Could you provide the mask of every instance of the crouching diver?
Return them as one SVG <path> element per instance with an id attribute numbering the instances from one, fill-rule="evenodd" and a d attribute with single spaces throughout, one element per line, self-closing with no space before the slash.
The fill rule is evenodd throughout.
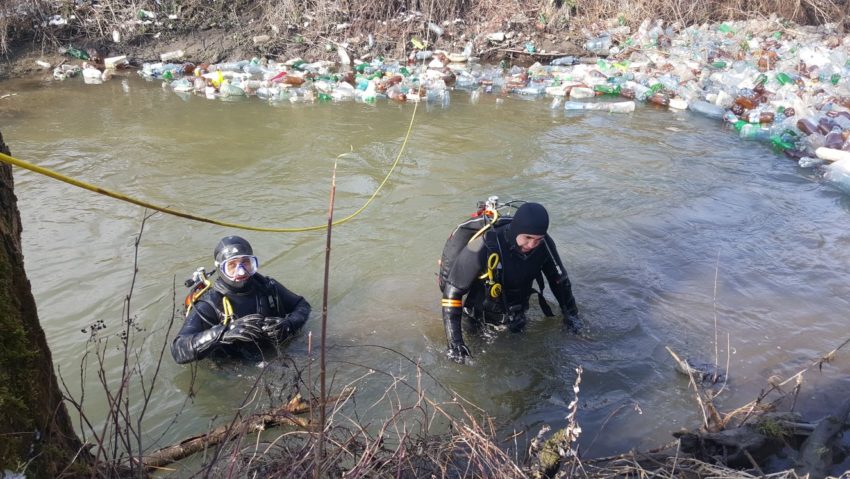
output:
<path id="1" fill-rule="evenodd" d="M 237 236 L 228 236 L 220 240 L 214 251 L 214 257 L 219 276 L 212 284 L 203 273 L 197 289 L 187 299 L 187 314 L 184 324 L 172 344 L 171 352 L 176 362 L 182 364 L 198 360 L 211 355 L 220 355 L 255 360 L 262 359 L 262 347 L 279 343 L 294 334 L 307 321 L 311 308 L 304 298 L 292 292 L 273 279 L 258 273 L 258 260 L 247 240 Z"/>
<path id="2" fill-rule="evenodd" d="M 546 234 L 549 224 L 549 217 L 545 208 L 537 203 L 523 203 L 517 210 L 513 218 L 499 218 L 494 207 L 484 213 L 495 213 L 497 219 L 472 238 L 458 253 L 441 282 L 443 319 L 447 338 L 449 357 L 462 364 L 471 353 L 464 342 L 461 325 L 463 315 L 517 332 L 525 327 L 529 298 L 534 291 L 538 294 L 541 308 L 546 316 L 554 315 L 542 295 L 543 285 L 542 276 L 545 276 L 561 308 L 564 324 L 575 333 L 579 331 L 578 309 L 571 289 L 571 283 L 559 257 L 553 239 Z M 538 291 L 532 286 L 536 280 L 538 284 Z M 441 264 L 445 267 L 446 251 Z"/>

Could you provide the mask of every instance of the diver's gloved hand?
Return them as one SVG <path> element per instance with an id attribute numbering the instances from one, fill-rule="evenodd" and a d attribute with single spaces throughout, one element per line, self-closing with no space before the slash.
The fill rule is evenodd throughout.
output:
<path id="1" fill-rule="evenodd" d="M 563 319 L 563 323 L 565 328 L 570 332 L 574 334 L 579 335 L 583 328 L 583 324 L 578 315 L 568 314 L 564 314 Z"/>
<path id="2" fill-rule="evenodd" d="M 235 320 L 229 324 L 221 337 L 220 342 L 224 344 L 231 344 L 235 342 L 257 342 L 266 336 L 255 318 L 249 317 L 243 317 Z"/>
<path id="3" fill-rule="evenodd" d="M 527 322 L 527 318 L 524 311 L 520 309 L 509 311 L 507 319 L 507 328 L 512 332 L 517 333 L 522 331 L 525 327 Z"/>
<path id="4" fill-rule="evenodd" d="M 468 348 L 462 340 L 451 341 L 449 348 L 447 352 L 449 358 L 456 362 L 460 364 L 464 364 L 467 357 L 471 357 L 471 354 Z"/>
<path id="5" fill-rule="evenodd" d="M 206 355 L 209 350 L 220 341 L 225 329 L 224 325 L 219 324 L 189 337 L 176 337 L 172 347 L 172 353 L 175 358 L 181 364 L 198 359 Z"/>
<path id="6" fill-rule="evenodd" d="M 294 332 L 293 324 L 291 320 L 287 318 L 275 317 L 265 317 L 262 328 L 267 337 L 276 342 L 283 340 Z"/>

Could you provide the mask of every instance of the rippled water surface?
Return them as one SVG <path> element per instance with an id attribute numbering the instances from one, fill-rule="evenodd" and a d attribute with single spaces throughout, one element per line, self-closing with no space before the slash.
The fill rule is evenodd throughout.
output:
<path id="1" fill-rule="evenodd" d="M 359 403 L 368 406 L 385 392 L 388 372 L 416 382 L 412 361 L 420 363 L 434 398 L 449 398 L 435 380 L 494 416 L 501 431 L 528 430 L 534 435 L 542 424 L 563 425 L 578 365 L 583 367 L 578 418 L 583 428 L 582 447 L 589 456 L 666 444 L 676 428 L 697 426 L 701 418 L 685 378 L 677 374 L 666 348 L 707 361 L 714 361 L 716 339 L 721 363 L 729 362 L 729 383 L 716 402 L 728 411 L 755 398 L 771 374 L 787 378 L 850 336 L 847 319 L 850 290 L 850 201 L 807 170 L 757 144 L 743 142 L 715 122 L 691 114 L 643 107 L 628 116 L 550 110 L 550 100 L 485 97 L 471 105 L 468 93 L 453 92 L 449 108 L 420 107 L 399 167 L 364 213 L 334 229 L 329 303 L 329 365 L 335 389 L 374 369 L 358 386 Z M 133 197 L 225 221 L 272 227 L 322 225 L 326 220 L 332 166 L 338 155 L 336 218 L 351 214 L 377 188 L 401 148 L 415 105 L 341 103 L 268 105 L 258 100 L 227 102 L 180 96 L 130 76 L 98 86 L 33 81 L 0 83 L 0 93 L 18 93 L 0 101 L 0 131 L 16 157 Z M 524 333 L 469 338 L 476 365 L 460 367 L 443 359 L 444 338 L 434 273 L 445 237 L 480 201 L 492 195 L 544 202 L 588 332 L 586 339 L 573 337 L 533 307 L 534 320 Z M 107 325 L 100 338 L 121 331 L 123 302 L 133 277 L 134 245 L 144 210 L 15 168 L 26 265 L 55 362 L 73 391 L 81 389 L 79 366 L 90 336 L 80 331 L 100 319 Z M 212 267 L 212 249 L 221 236 L 240 233 L 252 241 L 263 271 L 309 299 L 315 309 L 305 331 L 287 347 L 292 359 L 304 365 L 309 331 L 319 335 L 325 242 L 324 232 L 289 234 L 245 232 L 160 214 L 148 219 L 138 252 L 138 270 L 129 313 L 145 331 L 135 336 L 143 372 L 152 375 L 174 308 L 174 282 L 179 302 L 185 292 L 181 284 L 197 266 Z M 203 364 L 197 371 L 195 397 L 183 406 L 193 378 L 191 367 L 175 365 L 167 353 L 144 428 L 158 446 L 200 431 L 231 416 L 261 369 Z M 845 356 L 805 376 L 799 406 L 817 412 L 832 409 L 850 390 Z M 104 409 L 92 368 L 83 382 L 91 411 Z M 113 377 L 119 373 L 120 354 L 110 346 L 105 367 Z"/>

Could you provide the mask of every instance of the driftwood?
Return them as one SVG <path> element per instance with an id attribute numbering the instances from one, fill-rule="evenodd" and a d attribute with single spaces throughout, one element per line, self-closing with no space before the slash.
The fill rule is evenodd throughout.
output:
<path id="1" fill-rule="evenodd" d="M 756 425 L 747 424 L 743 426 L 714 432 L 680 432 L 673 434 L 681 440 L 681 450 L 701 460 L 708 460 L 719 457 L 726 466 L 736 468 L 758 467 L 758 463 L 764 463 L 767 457 L 781 450 L 783 443 L 780 438 L 767 435 Z"/>
<path id="2" fill-rule="evenodd" d="M 269 412 L 251 415 L 232 424 L 219 427 L 205 434 L 191 437 L 173 445 L 158 450 L 149 455 L 143 456 L 141 460 L 143 467 L 147 470 L 159 468 L 190 456 L 207 448 L 236 437 L 240 434 L 255 432 L 286 423 L 307 429 L 309 425 L 309 421 L 293 416 L 309 412 L 318 402 L 310 403 L 297 394 L 291 401 Z M 337 398 L 329 398 L 328 401 L 333 401 Z"/>
<path id="3" fill-rule="evenodd" d="M 827 476 L 829 468 L 833 465 L 833 455 L 835 448 L 835 442 L 846 426 L 846 422 L 850 409 L 850 398 L 842 406 L 835 415 L 830 415 L 821 420 L 809 436 L 803 443 L 801 447 L 796 469 L 798 476 L 808 474 L 811 479 L 819 479 Z"/>

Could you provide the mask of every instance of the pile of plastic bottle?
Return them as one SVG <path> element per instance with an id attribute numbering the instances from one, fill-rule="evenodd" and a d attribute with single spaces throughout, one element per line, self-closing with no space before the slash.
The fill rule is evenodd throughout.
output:
<path id="1" fill-rule="evenodd" d="M 210 65 L 186 63 L 145 63 L 139 74 L 148 79 L 161 79 L 178 95 L 201 94 L 211 99 L 254 97 L 268 102 L 419 101 L 448 108 L 452 93 L 469 95 L 472 103 L 491 93 L 500 102 L 510 94 L 528 98 L 550 99 L 552 108 L 629 113 L 638 101 L 659 107 L 692 111 L 732 126 L 742 139 L 762 141 L 806 167 L 820 166 L 826 178 L 850 193 L 850 58 L 847 54 L 850 38 L 831 31 L 830 26 L 802 27 L 771 19 L 693 26 L 677 31 L 659 22 L 644 22 L 636 32 L 618 25 L 588 39 L 585 47 L 591 57 L 556 57 L 545 65 L 537 63 L 528 68 L 478 64 L 468 49 L 463 54 L 419 51 L 402 61 L 376 60 L 348 63 L 348 55 L 340 52 L 341 63 L 323 61 L 310 63 L 297 59 L 282 63 L 256 59 Z"/>

